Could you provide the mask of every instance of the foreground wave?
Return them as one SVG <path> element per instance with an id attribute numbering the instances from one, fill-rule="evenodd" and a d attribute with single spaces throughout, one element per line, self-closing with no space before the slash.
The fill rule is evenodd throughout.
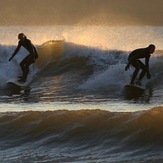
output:
<path id="1" fill-rule="evenodd" d="M 151 162 L 163 160 L 162 150 L 163 152 L 163 126 L 162 128 L 163 120 L 163 107 L 159 107 L 146 111 L 131 112 L 125 113 L 111 112 L 100 110 L 82 110 L 72 111 L 64 110 L 40 112 L 31 111 L 23 112 L 1 113 L 0 116 L 0 158 L 2 162 L 9 161 L 13 162 L 20 161 L 33 161 L 66 162 L 76 162 L 95 161 L 97 158 L 99 162 L 127 162 L 144 160 L 144 162 L 150 160 Z"/>

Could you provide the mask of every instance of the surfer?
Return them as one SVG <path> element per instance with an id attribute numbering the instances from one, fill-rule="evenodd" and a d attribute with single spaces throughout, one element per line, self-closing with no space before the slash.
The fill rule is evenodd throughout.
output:
<path id="1" fill-rule="evenodd" d="M 18 45 L 14 52 L 10 58 L 9 60 L 10 62 L 13 58 L 18 52 L 21 46 L 22 46 L 30 53 L 21 61 L 20 66 L 22 70 L 23 74 L 18 81 L 20 82 L 24 82 L 26 81 L 29 70 L 29 66 L 33 63 L 35 63 L 35 61 L 38 57 L 38 54 L 36 49 L 29 39 L 27 39 L 27 38 L 23 33 L 19 33 L 21 34 L 18 34 L 18 38 L 19 40 Z"/>
<path id="2" fill-rule="evenodd" d="M 131 63 L 131 65 L 135 68 L 135 71 L 133 73 L 130 84 L 134 84 L 134 81 L 140 69 L 142 69 L 142 71 L 138 79 L 137 84 L 140 85 L 141 85 L 141 81 L 143 78 L 145 74 L 147 74 L 147 78 L 150 79 L 151 77 L 151 75 L 149 71 L 149 62 L 150 54 L 154 53 L 155 49 L 155 45 L 151 44 L 148 47 L 144 48 L 137 49 L 133 51 L 129 54 L 128 61 L 128 62 L 125 68 L 126 72 L 129 68 Z M 142 59 L 140 58 L 145 58 L 145 64 L 141 61 L 138 59 Z"/>

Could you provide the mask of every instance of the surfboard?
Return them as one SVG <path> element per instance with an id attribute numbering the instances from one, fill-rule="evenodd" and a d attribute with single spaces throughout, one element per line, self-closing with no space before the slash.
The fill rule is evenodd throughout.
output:
<path id="1" fill-rule="evenodd" d="M 123 92 L 125 96 L 125 98 L 129 100 L 136 99 L 143 96 L 145 92 L 145 87 L 141 86 L 128 84 L 129 85 L 125 85 L 124 88 Z"/>
<path id="2" fill-rule="evenodd" d="M 27 79 L 27 81 L 23 83 L 24 82 L 19 82 L 19 80 L 18 82 L 19 78 L 14 78 L 7 81 L 6 91 L 8 95 L 18 94 L 22 91 L 23 91 L 23 95 L 27 96 L 31 90 L 30 83 L 31 85 L 31 81 L 28 81 Z"/>
<path id="3" fill-rule="evenodd" d="M 145 87 L 131 84 L 129 84 L 124 86 L 126 87 L 124 88 L 129 89 L 135 91 L 144 91 L 145 89 Z"/>
<path id="4" fill-rule="evenodd" d="M 28 85 L 27 81 L 25 82 L 21 82 L 17 81 L 20 79 L 18 78 L 14 78 L 9 80 L 8 79 L 7 84 L 10 84 L 21 87 L 27 87 Z"/>

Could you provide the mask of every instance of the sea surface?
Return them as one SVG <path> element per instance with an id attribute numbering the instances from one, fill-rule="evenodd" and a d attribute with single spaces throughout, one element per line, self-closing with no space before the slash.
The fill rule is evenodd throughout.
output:
<path id="1" fill-rule="evenodd" d="M 25 26 L 0 26 L 0 71 L 1 69 L 0 81 L 0 162 L 5 163 L 101 163 L 163 163 L 163 26 L 115 26 Z M 129 53 L 134 49 L 147 47 L 150 43 L 156 46 L 156 52 L 150 56 L 150 70 L 152 77 L 150 80 L 145 77 L 142 82 L 145 89 L 144 91 L 138 91 L 126 90 L 124 86 L 130 82 L 131 76 L 134 70 L 131 66 L 127 72 L 125 69 Z M 29 74 L 25 86 L 18 86 L 7 83 L 22 75 L 19 63 L 28 53 L 25 49 L 21 48 L 19 52 L 10 63 L 9 60 L 15 49 L 18 43 L 17 35 L 22 32 L 27 36 L 37 48 L 39 56 L 35 64 L 31 65 Z"/>

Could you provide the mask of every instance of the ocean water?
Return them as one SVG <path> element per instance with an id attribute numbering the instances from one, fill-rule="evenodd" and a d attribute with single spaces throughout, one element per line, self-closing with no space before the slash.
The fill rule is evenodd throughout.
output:
<path id="1" fill-rule="evenodd" d="M 0 159 L 2 163 L 31 163 L 36 162 L 42 163 L 46 162 L 51 163 L 67 162 L 84 163 L 108 163 L 119 162 L 123 163 L 140 162 L 163 162 L 163 102 L 163 27 L 139 26 L 114 27 L 100 26 L 30 26 L 26 27 L 22 26 L 4 26 L 0 28 L 0 69 L 1 69 L 0 82 Z M 156 45 L 156 51 L 151 57 L 150 62 L 151 80 L 144 78 L 142 82 L 145 88 L 144 92 L 126 91 L 124 85 L 129 83 L 133 72 L 133 68 L 126 72 L 125 67 L 129 53 L 136 48 L 146 47 L 152 43 Z M 21 32 L 25 33 L 37 48 L 39 56 L 35 64 L 31 65 L 26 87 L 20 87 L 6 83 L 22 74 L 19 63 L 28 53 L 25 49 L 21 49 L 10 63 L 8 60 L 17 46 L 18 41 L 17 36 Z"/>

